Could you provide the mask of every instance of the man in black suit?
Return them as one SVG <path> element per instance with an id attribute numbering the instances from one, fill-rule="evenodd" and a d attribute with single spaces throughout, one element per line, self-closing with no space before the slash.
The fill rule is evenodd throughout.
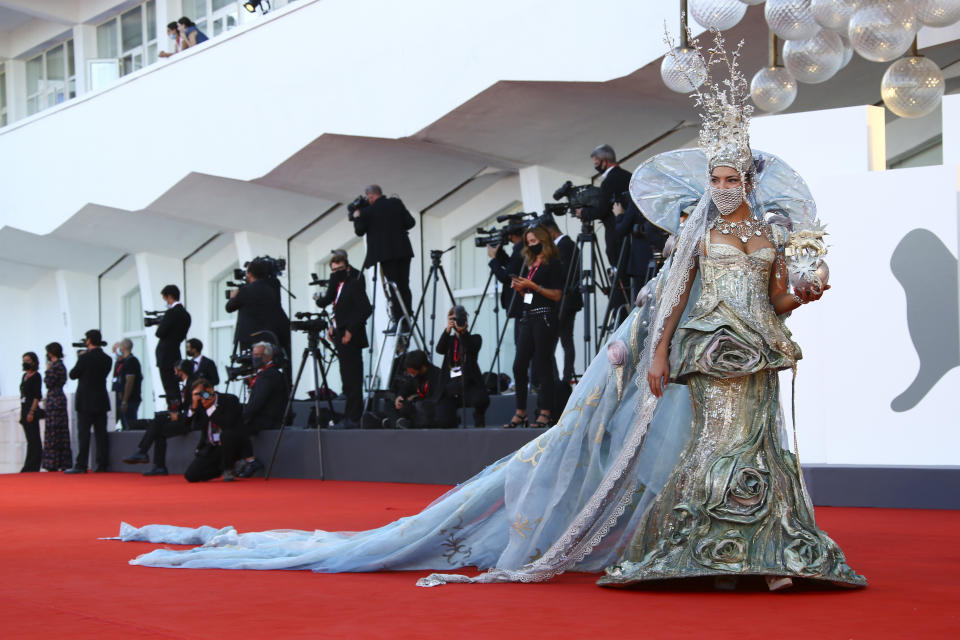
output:
<path id="1" fill-rule="evenodd" d="M 222 476 L 223 481 L 234 481 L 233 462 L 229 457 L 237 447 L 236 440 L 243 441 L 241 424 L 242 420 L 242 410 L 238 398 L 234 395 L 215 392 L 213 383 L 203 378 L 198 378 L 192 385 L 191 393 L 192 399 L 191 429 L 199 432 L 199 439 L 194 458 L 184 474 L 185 479 L 190 483 L 206 481 Z"/>
<path id="2" fill-rule="evenodd" d="M 106 431 L 107 415 L 110 409 L 110 403 L 106 386 L 106 381 L 112 369 L 112 359 L 100 348 L 106 345 L 99 330 L 91 329 L 85 333 L 86 350 L 79 355 L 77 363 L 68 374 L 70 378 L 78 381 L 75 397 L 75 407 L 77 414 L 78 453 L 74 467 L 64 473 L 86 473 L 89 459 L 90 429 L 93 428 L 96 442 L 96 472 L 108 471 L 109 461 L 108 440 Z"/>
<path id="3" fill-rule="evenodd" d="M 261 259 L 254 259 L 247 264 L 246 277 L 247 284 L 231 291 L 231 297 L 226 304 L 226 312 L 238 312 L 236 330 L 237 341 L 241 350 L 250 348 L 257 340 L 264 340 L 266 336 L 256 336 L 257 332 L 268 331 L 275 335 L 281 346 L 289 356 L 290 344 L 290 331 L 289 318 L 282 307 L 280 283 L 272 274 L 269 263 Z"/>
<path id="4" fill-rule="evenodd" d="M 203 344 L 198 338 L 190 338 L 186 343 L 186 353 L 188 358 L 194 361 L 194 377 L 198 378 L 202 378 L 215 386 L 219 384 L 219 377 L 216 364 L 215 362 L 202 354 Z"/>
<path id="5" fill-rule="evenodd" d="M 485 414 L 490 402 L 478 362 L 479 351 L 482 347 L 482 336 L 469 333 L 468 325 L 468 315 L 464 307 L 457 306 L 449 310 L 447 328 L 437 342 L 436 352 L 443 355 L 441 380 L 444 386 L 437 404 L 436 417 L 437 426 L 444 428 L 456 428 L 458 412 L 469 406 L 473 409 L 474 427 L 481 428 L 485 427 Z"/>
<path id="6" fill-rule="evenodd" d="M 403 303 L 409 311 L 413 312 L 412 300 L 409 282 L 410 264 L 414 254 L 407 232 L 415 226 L 415 220 L 399 198 L 383 196 L 381 187 L 377 185 L 370 185 L 364 190 L 369 205 L 350 214 L 356 236 L 367 236 L 367 250 L 363 270 L 379 263 L 381 277 L 396 284 Z M 391 295 L 390 310 L 394 327 L 402 316 L 402 308 L 399 300 Z"/>
<path id="7" fill-rule="evenodd" d="M 612 209 L 614 200 L 623 192 L 628 191 L 631 174 L 617 164 L 614 149 L 605 143 L 596 148 L 591 154 L 595 171 L 602 176 L 598 207 L 586 207 L 577 210 L 577 215 L 585 222 L 596 220 L 601 221 L 604 227 L 605 251 L 610 266 L 616 268 L 617 280 L 612 283 L 610 295 L 612 308 L 618 308 L 626 302 L 625 292 L 630 287 L 625 275 L 626 251 L 624 251 L 624 265 L 618 264 L 624 237 L 617 233 L 616 222 Z"/>
<path id="8" fill-rule="evenodd" d="M 334 250 L 330 262 L 330 277 L 327 290 L 323 296 L 315 297 L 316 304 L 321 307 L 333 304 L 333 322 L 328 329 L 327 336 L 335 344 L 338 356 L 343 392 L 346 397 L 344 428 L 359 428 L 363 410 L 363 372 L 362 351 L 369 346 L 365 330 L 365 323 L 373 311 L 366 293 L 363 274 L 349 265 L 347 253 L 342 250 Z"/>
<path id="9" fill-rule="evenodd" d="M 248 399 L 243 408 L 241 425 L 237 437 L 227 444 L 224 453 L 233 461 L 244 459 L 237 474 L 240 477 L 249 477 L 265 467 L 260 460 L 254 457 L 251 436 L 265 429 L 275 429 L 280 427 L 287 401 L 288 389 L 284 375 L 275 364 L 275 346 L 265 342 L 258 342 L 252 348 L 253 364 L 257 369 L 256 373 L 251 379 Z"/>
<path id="10" fill-rule="evenodd" d="M 629 253 L 625 268 L 626 274 L 630 276 L 630 300 L 633 301 L 647 280 L 646 275 L 655 252 L 662 252 L 668 234 L 654 225 L 645 218 L 632 200 L 624 196 L 613 207 L 618 233 L 630 238 Z"/>
<path id="11" fill-rule="evenodd" d="M 167 476 L 166 459 L 167 438 L 186 434 L 189 429 L 189 421 L 192 403 L 191 389 L 194 379 L 194 361 L 185 358 L 175 366 L 174 373 L 178 381 L 178 400 L 169 412 L 156 414 L 153 419 L 140 422 L 145 430 L 135 454 L 123 459 L 123 463 L 132 464 L 145 463 L 149 461 L 148 452 L 152 446 L 154 450 L 154 467 L 143 473 L 144 476 Z"/>
<path id="12" fill-rule="evenodd" d="M 577 312 L 583 308 L 583 299 L 578 287 L 579 279 L 579 273 L 571 273 L 570 269 L 576 253 L 576 243 L 561 231 L 552 216 L 545 216 L 541 221 L 541 225 L 545 227 L 557 246 L 565 278 L 570 276 L 569 287 L 564 293 L 558 316 L 558 337 L 564 353 L 563 376 L 559 379 L 568 386 L 575 374 L 575 353 L 574 325 Z"/>
<path id="13" fill-rule="evenodd" d="M 180 402 L 178 381 L 173 372 L 174 368 L 181 359 L 180 345 L 185 339 L 191 323 L 191 317 L 180 301 L 180 290 L 175 284 L 165 285 L 161 291 L 161 296 L 167 306 L 167 310 L 164 314 L 155 332 L 158 341 L 155 353 L 161 381 L 166 398 L 167 405 L 171 409 Z"/>

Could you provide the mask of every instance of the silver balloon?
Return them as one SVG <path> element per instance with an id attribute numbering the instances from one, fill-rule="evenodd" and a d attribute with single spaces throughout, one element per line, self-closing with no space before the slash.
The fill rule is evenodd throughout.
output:
<path id="1" fill-rule="evenodd" d="M 837 73 L 841 67 L 844 51 L 843 44 L 838 34 L 823 28 L 816 36 L 807 40 L 791 40 L 784 43 L 783 50 L 784 65 L 798 81 L 810 84 L 822 83 Z"/>
<path id="2" fill-rule="evenodd" d="M 910 47 L 919 26 L 913 6 L 908 0 L 861 0 L 849 23 L 848 36 L 855 51 L 866 59 L 877 62 L 886 62 L 901 56 Z"/>
<path id="3" fill-rule="evenodd" d="M 811 0 L 810 5 L 811 11 L 816 22 L 825 28 L 844 33 L 847 31 L 850 18 L 852 15 L 856 5 L 855 0 Z"/>
<path id="4" fill-rule="evenodd" d="M 840 38 L 844 48 L 843 56 L 840 68 L 842 69 L 846 67 L 852 59 L 854 51 L 847 36 L 842 34 L 838 34 Z"/>
<path id="5" fill-rule="evenodd" d="M 670 90 L 680 93 L 691 93 L 695 88 L 700 86 L 707 79 L 707 72 L 703 60 L 694 49 L 674 48 L 674 54 L 665 55 L 662 62 L 660 71 L 663 82 Z"/>
<path id="6" fill-rule="evenodd" d="M 914 3 L 918 20 L 925 25 L 935 27 L 942 27 L 949 26 L 960 20 L 960 0 L 916 0 Z"/>
<path id="7" fill-rule="evenodd" d="M 696 22 L 706 28 L 715 28 L 722 31 L 732 28 L 743 18 L 747 8 L 740 0 L 690 0 L 689 12 Z"/>
<path id="8" fill-rule="evenodd" d="M 923 56 L 909 56 L 896 61 L 886 70 L 881 83 L 881 94 L 886 107 L 896 115 L 906 118 L 916 118 L 929 114 L 938 106 L 944 93 L 945 85 L 943 73 L 935 63 Z"/>
<path id="9" fill-rule="evenodd" d="M 810 0 L 767 0 L 764 10 L 767 23 L 777 36 L 786 40 L 803 40 L 813 38 L 821 28 L 814 18 L 810 5 Z"/>
<path id="10" fill-rule="evenodd" d="M 780 67 L 766 67 L 757 72 L 751 82 L 751 97 L 755 105 L 762 110 L 773 113 L 782 111 L 790 106 L 794 101 L 798 92 L 798 88 L 796 80 L 787 69 Z"/>

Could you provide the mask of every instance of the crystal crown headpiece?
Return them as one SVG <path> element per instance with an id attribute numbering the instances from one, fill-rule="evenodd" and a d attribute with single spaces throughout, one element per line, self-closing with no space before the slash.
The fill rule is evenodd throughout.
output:
<path id="1" fill-rule="evenodd" d="M 711 29 L 714 39 L 714 45 L 708 49 L 706 57 L 697 39 L 693 37 L 688 28 L 688 40 L 696 55 L 694 65 L 685 64 L 683 59 L 676 55 L 672 40 L 667 33 L 667 43 L 677 66 L 694 88 L 693 95 L 696 107 L 700 110 L 701 126 L 699 137 L 699 145 L 707 159 L 710 170 L 718 166 L 728 166 L 738 170 L 745 179 L 752 173 L 753 161 L 749 140 L 749 123 L 753 107 L 747 103 L 748 83 L 738 66 L 743 40 L 732 53 L 726 51 L 723 35 L 716 29 Z M 710 73 L 712 66 L 723 64 L 729 76 L 718 83 L 713 80 Z"/>

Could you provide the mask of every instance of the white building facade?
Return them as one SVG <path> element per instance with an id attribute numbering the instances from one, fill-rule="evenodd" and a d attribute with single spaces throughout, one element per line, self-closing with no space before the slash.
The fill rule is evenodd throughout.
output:
<path id="1" fill-rule="evenodd" d="M 486 253 L 473 245 L 475 229 L 490 226 L 499 213 L 540 210 L 564 179 L 581 185 L 593 180 L 590 151 L 602 142 L 613 145 L 629 170 L 656 153 L 693 143 L 698 122 L 687 97 L 669 92 L 659 80 L 663 23 L 675 24 L 680 2 L 498 1 L 468 6 L 439 1 L 277 0 L 269 13 L 249 13 L 235 0 L 0 2 L 0 263 L 0 394 L 4 419 L 0 442 L 0 466 L 14 471 L 22 458 L 22 437 L 15 416 L 21 354 L 55 340 L 66 346 L 96 326 L 110 343 L 128 336 L 147 374 L 143 415 L 152 413 L 160 385 L 153 357 L 156 338 L 142 326 L 143 311 L 161 308 L 160 288 L 178 284 L 206 353 L 223 367 L 230 355 L 235 317 L 222 308 L 232 270 L 258 255 L 286 258 L 287 313 L 313 310 L 311 273 L 324 274 L 331 249 L 346 249 L 354 266 L 363 264 L 364 246 L 346 219 L 346 205 L 371 182 L 402 198 L 414 216 L 412 283 L 416 304 L 433 250 L 454 247 L 441 261 L 458 301 L 473 314 L 488 276 Z M 779 154 L 807 178 L 831 235 L 832 292 L 790 320 L 805 355 L 797 380 L 799 446 L 803 462 L 837 465 L 960 466 L 960 432 L 956 428 L 960 382 L 960 306 L 957 288 L 960 96 L 946 95 L 942 109 L 916 122 L 893 118 L 876 104 L 882 67 L 857 60 L 825 85 L 803 86 L 798 104 L 785 115 L 755 118 L 753 147 Z M 746 66 L 759 68 L 766 56 L 762 8 L 753 8 L 727 39 L 747 38 Z M 167 59 L 166 24 L 186 14 L 211 40 Z M 952 60 L 960 49 L 955 34 L 921 32 L 920 44 L 932 59 Z M 485 338 L 482 361 L 492 358 L 495 339 L 492 289 L 476 325 Z M 507 332 L 502 370 L 512 368 L 512 332 Z M 450 302 L 440 290 L 436 322 L 442 323 Z M 385 307 L 379 292 L 375 327 L 385 326 Z M 294 333 L 295 367 L 306 339 Z M 580 225 L 562 217 L 560 224 L 575 236 Z M 330 386 L 340 389 L 335 366 Z"/>

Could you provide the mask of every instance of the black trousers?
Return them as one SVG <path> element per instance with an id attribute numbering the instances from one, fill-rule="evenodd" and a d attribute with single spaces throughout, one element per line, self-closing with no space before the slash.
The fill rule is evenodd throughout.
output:
<path id="1" fill-rule="evenodd" d="M 243 425 L 239 425 L 235 428 L 225 429 L 221 432 L 221 439 L 222 461 L 223 469 L 232 469 L 237 460 L 253 457 L 254 453 L 253 449 L 252 438 L 258 431 L 247 427 Z"/>
<path id="2" fill-rule="evenodd" d="M 141 400 L 132 401 L 128 402 L 127 412 L 121 411 L 122 401 L 122 394 L 118 393 L 116 396 L 116 410 L 121 422 L 123 430 L 126 431 L 132 429 L 137 419 L 138 410 L 141 403 Z"/>
<path id="3" fill-rule="evenodd" d="M 24 431 L 27 443 L 27 447 L 25 459 L 21 472 L 39 472 L 41 468 L 42 452 L 42 443 L 39 426 L 39 420 L 35 417 L 32 422 L 26 422 L 27 411 L 21 411 L 21 418 L 20 423 Z"/>
<path id="4" fill-rule="evenodd" d="M 547 315 L 533 315 L 519 319 L 520 326 L 513 369 L 515 381 L 517 408 L 524 411 L 527 407 L 528 391 L 528 377 L 527 372 L 528 364 L 532 363 L 539 381 L 538 408 L 542 410 L 551 410 L 550 403 L 555 394 L 554 378 L 555 364 L 554 351 L 557 340 L 557 318 Z"/>
<path id="5" fill-rule="evenodd" d="M 559 340 L 563 350 L 563 371 L 561 380 L 568 383 L 573 377 L 575 373 L 575 366 L 576 352 L 574 335 L 574 331 L 576 312 L 564 314 L 558 321 L 558 330 Z"/>
<path id="6" fill-rule="evenodd" d="M 184 474 L 185 479 L 189 482 L 201 482 L 211 480 L 221 476 L 224 470 L 228 469 L 233 465 L 226 466 L 223 445 L 205 447 L 197 451 L 196 455 L 189 465 Z"/>
<path id="7" fill-rule="evenodd" d="M 391 281 L 396 284 L 403 302 L 410 313 L 413 314 L 412 300 L 409 282 L 410 276 L 410 266 L 412 258 L 400 258 L 391 260 L 386 260 L 379 263 L 380 271 L 380 277 Z M 395 299 L 391 293 L 390 306 L 391 318 L 396 321 L 403 316 L 400 301 Z"/>
<path id="8" fill-rule="evenodd" d="M 153 457 L 154 465 L 160 467 L 166 467 L 165 459 L 167 447 L 167 438 L 185 435 L 189 430 L 182 415 L 180 420 L 174 421 L 165 415 L 151 421 L 140 441 L 138 446 L 140 452 L 147 453 L 152 445 L 154 452 Z"/>
<path id="9" fill-rule="evenodd" d="M 465 386 L 465 393 L 459 393 L 455 395 L 443 394 L 437 402 L 436 411 L 436 418 L 437 426 L 441 428 L 457 428 L 458 420 L 464 407 L 472 409 L 475 427 L 485 427 L 485 414 L 490 402 L 489 396 L 485 387 L 475 384 Z M 466 427 L 465 420 L 462 426 Z"/>
<path id="10" fill-rule="evenodd" d="M 164 391 L 166 404 L 168 408 L 179 405 L 181 399 L 179 387 L 179 377 L 173 372 L 174 366 L 178 363 L 175 362 L 171 363 L 162 363 L 158 365 L 161 381 Z"/>
<path id="11" fill-rule="evenodd" d="M 109 468 L 109 447 L 106 429 L 107 423 L 107 412 L 77 412 L 78 452 L 75 467 L 79 469 L 87 469 L 88 465 L 90 444 L 90 430 L 92 426 L 96 445 L 96 469 L 105 469 Z"/>
<path id="12" fill-rule="evenodd" d="M 363 349 L 352 341 L 346 345 L 341 344 L 337 346 L 342 387 L 346 400 L 345 416 L 346 420 L 359 423 L 363 412 L 363 362 L 362 357 Z"/>

